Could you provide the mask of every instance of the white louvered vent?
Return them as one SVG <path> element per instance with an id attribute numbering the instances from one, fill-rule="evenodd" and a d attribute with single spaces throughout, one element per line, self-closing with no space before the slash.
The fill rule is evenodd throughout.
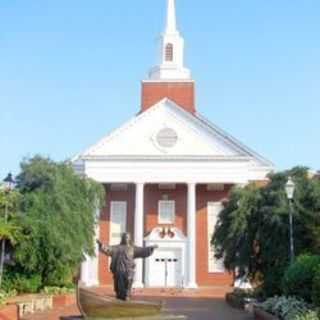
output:
<path id="1" fill-rule="evenodd" d="M 178 140 L 178 137 L 177 132 L 170 128 L 165 128 L 161 130 L 160 130 L 156 137 L 158 145 L 164 148 L 170 148 L 175 146 Z"/>

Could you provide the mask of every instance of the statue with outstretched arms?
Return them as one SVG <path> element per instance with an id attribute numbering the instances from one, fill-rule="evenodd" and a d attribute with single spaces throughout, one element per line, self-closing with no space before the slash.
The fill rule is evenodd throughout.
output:
<path id="1" fill-rule="evenodd" d="M 111 257 L 111 261 L 110 270 L 112 272 L 114 280 L 114 288 L 117 298 L 118 299 L 126 301 L 130 298 L 135 272 L 135 259 L 140 258 L 146 258 L 152 255 L 154 251 L 159 246 L 143 247 L 137 247 L 131 244 L 131 237 L 129 233 L 124 233 L 121 238 L 121 244 L 114 246 L 110 246 L 102 244 L 101 242 L 97 240 L 99 247 L 100 252 L 101 252 L 110 257 Z"/>

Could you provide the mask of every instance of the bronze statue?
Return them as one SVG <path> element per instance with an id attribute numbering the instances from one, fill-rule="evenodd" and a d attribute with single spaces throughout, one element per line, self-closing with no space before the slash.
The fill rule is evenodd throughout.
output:
<path id="1" fill-rule="evenodd" d="M 114 246 L 103 245 L 99 240 L 97 242 L 99 246 L 99 250 L 106 255 L 112 258 L 110 270 L 113 274 L 114 282 L 114 288 L 117 298 L 118 299 L 126 301 L 130 296 L 134 278 L 135 270 L 135 264 L 134 259 L 141 258 L 146 258 L 152 255 L 154 251 L 159 246 L 153 246 L 144 248 L 133 246 L 131 242 L 131 237 L 129 233 L 124 233 L 121 238 L 121 242 L 120 245 Z"/>

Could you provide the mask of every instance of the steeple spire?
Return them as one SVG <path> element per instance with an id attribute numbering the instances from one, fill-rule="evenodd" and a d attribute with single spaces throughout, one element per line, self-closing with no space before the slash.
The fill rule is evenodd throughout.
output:
<path id="1" fill-rule="evenodd" d="M 158 52 L 158 61 L 157 65 L 150 70 L 149 75 L 150 80 L 191 80 L 191 74 L 189 70 L 184 67 L 184 40 L 177 30 L 175 4 L 175 0 L 167 0 L 167 14 L 165 30 L 161 35 L 159 39 Z"/>
<path id="2" fill-rule="evenodd" d="M 167 0 L 167 16 L 165 33 L 175 33 L 177 32 L 176 23 L 176 19 L 175 4 L 175 0 Z"/>

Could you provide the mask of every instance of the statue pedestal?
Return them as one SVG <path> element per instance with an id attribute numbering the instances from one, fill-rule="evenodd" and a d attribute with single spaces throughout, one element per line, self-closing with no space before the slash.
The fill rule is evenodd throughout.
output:
<path id="1" fill-rule="evenodd" d="M 85 288 L 78 287 L 77 292 L 77 301 L 79 309 L 84 319 L 89 320 L 166 320 L 182 320 L 187 318 L 184 316 L 173 315 L 163 312 L 163 302 L 135 301 L 136 300 L 124 301 L 118 300 L 112 297 L 98 295 L 95 292 Z"/>

